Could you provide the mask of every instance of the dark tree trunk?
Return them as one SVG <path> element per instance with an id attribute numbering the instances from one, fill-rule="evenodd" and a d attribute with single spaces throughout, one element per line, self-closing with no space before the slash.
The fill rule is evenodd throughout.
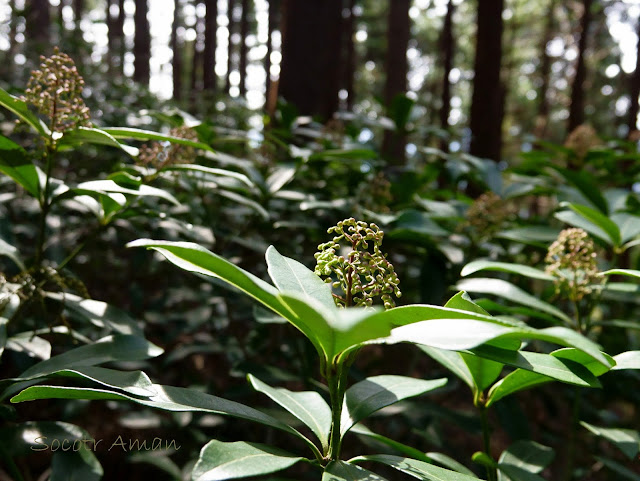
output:
<path id="1" fill-rule="evenodd" d="M 124 32 L 124 26 L 126 15 L 124 7 L 125 3 L 125 0 L 118 0 L 118 15 L 115 20 L 114 27 L 115 34 L 114 35 L 116 42 L 115 46 L 116 48 L 115 52 L 117 56 L 120 73 L 124 75 L 124 67 L 126 47 Z"/>
<path id="2" fill-rule="evenodd" d="M 266 98 L 268 99 L 271 86 L 271 55 L 273 51 L 273 42 L 272 37 L 276 27 L 276 15 L 278 4 L 277 0 L 269 0 L 268 13 L 268 34 L 266 46 L 267 48 L 264 64 L 266 78 L 265 93 Z"/>
<path id="3" fill-rule="evenodd" d="M 386 74 L 386 81 L 384 91 L 384 101 L 388 112 L 391 107 L 396 96 L 406 93 L 408 68 L 407 51 L 410 34 L 410 22 L 409 11 L 412 2 L 408 0 L 390 0 L 387 37 L 388 41 L 385 66 Z M 403 165 L 405 160 L 405 148 L 406 136 L 403 132 L 386 130 L 384 134 L 382 150 L 383 157 L 388 160 L 390 164 Z"/>
<path id="4" fill-rule="evenodd" d="M 500 78 L 502 46 L 503 19 L 502 21 L 503 0 L 478 0 L 476 46 L 474 66 L 475 76 L 474 75 L 472 102 L 470 116 L 470 126 L 472 134 L 470 149 L 472 155 L 497 161 L 500 160 L 502 140 L 502 104 L 503 96 Z"/>
<path id="5" fill-rule="evenodd" d="M 449 78 L 453 65 L 453 53 L 454 49 L 453 28 L 453 16 L 455 8 L 453 0 L 449 0 L 446 14 L 444 19 L 443 28 L 440 41 L 440 48 L 442 53 L 443 65 L 442 90 L 441 95 L 441 104 L 439 112 L 439 119 L 441 128 L 446 131 L 450 130 L 448 120 L 450 115 L 451 89 Z M 441 149 L 446 152 L 449 152 L 449 139 L 446 138 L 441 141 Z"/>
<path id="6" fill-rule="evenodd" d="M 286 100 L 296 106 L 300 114 L 316 116 L 324 120 L 330 119 L 338 108 L 338 94 L 340 82 L 340 69 L 342 0 L 310 0 L 300 1 L 292 0 L 286 2 L 285 17 L 283 32 L 282 59 L 279 87 L 280 93 Z"/>
<path id="7" fill-rule="evenodd" d="M 240 83 L 239 88 L 241 97 L 245 98 L 247 93 L 246 78 L 248 49 L 247 46 L 247 38 L 249 31 L 249 0 L 242 0 L 242 14 L 240 22 L 240 42 L 239 63 Z"/>
<path id="8" fill-rule="evenodd" d="M 345 68 L 344 87 L 347 93 L 347 102 L 346 104 L 347 110 L 352 111 L 355 99 L 355 92 L 354 85 L 355 81 L 356 59 L 356 55 L 354 38 L 355 32 L 355 6 L 356 0 L 348 0 L 348 16 L 346 19 L 345 31 L 346 39 L 346 51 Z"/>
<path id="9" fill-rule="evenodd" d="M 550 107 L 548 97 L 552 60 L 550 56 L 547 52 L 547 46 L 553 36 L 555 28 L 555 10 L 556 0 L 551 0 L 549 4 L 544 33 L 540 47 L 541 62 L 540 67 L 540 74 L 541 82 L 538 94 L 538 103 L 536 125 L 536 135 L 540 138 L 544 138 L 546 134 L 549 116 Z"/>
<path id="10" fill-rule="evenodd" d="M 640 17 L 637 24 L 637 33 L 638 37 L 637 48 L 637 54 L 635 70 L 630 78 L 630 106 L 629 106 L 627 123 L 629 136 L 633 131 L 637 130 L 637 120 L 639 109 L 640 83 Z"/>
<path id="11" fill-rule="evenodd" d="M 182 87 L 183 61 L 182 54 L 183 44 L 182 40 L 178 35 L 178 30 L 182 25 L 182 8 L 180 0 L 174 0 L 174 16 L 172 26 L 170 43 L 172 51 L 172 69 L 173 91 L 173 98 L 177 101 L 182 100 Z"/>
<path id="12" fill-rule="evenodd" d="M 73 0 L 74 20 L 74 30 L 76 35 L 82 35 L 81 25 L 81 21 L 84 14 L 85 8 L 85 0 Z"/>
<path id="13" fill-rule="evenodd" d="M 149 86 L 150 74 L 150 60 L 151 40 L 149 28 L 148 13 L 148 5 L 147 0 L 135 0 L 136 7 L 134 17 L 135 30 L 134 37 L 134 80 L 146 86 Z"/>
<path id="14" fill-rule="evenodd" d="M 10 62 L 8 63 L 13 63 L 13 58 L 17 50 L 17 43 L 16 39 L 17 31 L 17 23 L 18 17 L 16 13 L 16 5 L 15 0 L 10 0 L 10 18 L 9 35 L 8 39 L 9 43 L 8 57 Z"/>
<path id="15" fill-rule="evenodd" d="M 190 85 L 190 92 L 191 100 L 195 107 L 198 96 L 197 94 L 202 90 L 202 84 L 201 80 L 203 77 L 203 63 L 205 19 L 197 14 L 195 26 L 196 34 L 196 38 L 193 43 L 193 50 Z M 199 2 L 196 2 L 196 8 Z"/>
<path id="16" fill-rule="evenodd" d="M 580 29 L 580 37 L 578 47 L 578 57 L 577 57 L 575 74 L 572 85 L 570 106 L 568 123 L 567 125 L 568 133 L 572 132 L 576 127 L 584 123 L 585 119 L 584 114 L 584 103 L 585 99 L 584 86 L 586 78 L 586 72 L 585 57 L 588 39 L 588 31 L 591 23 L 592 15 L 592 8 L 593 0 L 583 0 L 583 10 Z"/>
<path id="17" fill-rule="evenodd" d="M 25 6 L 26 28 L 25 32 L 28 52 L 34 54 L 33 60 L 37 60 L 38 56 L 46 53 L 50 46 L 50 37 L 51 39 L 50 25 L 51 21 L 49 0 L 25 0 Z"/>
<path id="18" fill-rule="evenodd" d="M 205 0 L 206 11 L 205 24 L 203 62 L 203 89 L 212 94 L 217 90 L 217 77 L 215 71 L 216 64 L 217 30 L 217 14 L 218 16 L 217 0 Z"/>
<path id="19" fill-rule="evenodd" d="M 228 41 L 227 60 L 227 70 L 225 80 L 225 92 L 228 93 L 231 87 L 230 79 L 230 75 L 233 67 L 233 58 L 235 49 L 232 43 L 232 37 L 235 30 L 235 18 L 234 13 L 236 2 L 236 0 L 227 0 L 227 7 L 228 27 L 229 37 Z"/>

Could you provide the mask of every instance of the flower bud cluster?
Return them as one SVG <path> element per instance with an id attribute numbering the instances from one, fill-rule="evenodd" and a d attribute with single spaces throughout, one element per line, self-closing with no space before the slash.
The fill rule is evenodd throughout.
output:
<path id="1" fill-rule="evenodd" d="M 516 213 L 516 207 L 493 192 L 486 192 L 478 197 L 471 205 L 468 209 L 466 215 L 466 225 L 471 226 L 480 237 L 491 237 L 494 233 L 500 229 L 502 225 L 513 217 Z"/>
<path id="2" fill-rule="evenodd" d="M 171 165 L 191 163 L 196 156 L 196 149 L 191 146 L 167 142 L 153 142 L 149 145 L 145 144 L 140 147 L 138 164 L 160 170 Z M 171 129 L 169 133 L 170 136 L 196 142 L 198 141 L 197 133 L 191 128 L 183 126 Z"/>
<path id="3" fill-rule="evenodd" d="M 41 57 L 42 62 L 38 70 L 32 71 L 23 100 L 33 105 L 39 113 L 49 119 L 51 132 L 65 132 L 82 126 L 91 127 L 90 112 L 82 97 L 84 82 L 71 58 L 56 48 L 53 55 L 47 58 Z"/>
<path id="4" fill-rule="evenodd" d="M 392 202 L 391 184 L 382 172 L 373 176 L 369 176 L 365 181 L 360 184 L 356 192 L 355 201 L 360 208 L 369 210 L 375 212 L 390 212 L 388 205 Z"/>
<path id="5" fill-rule="evenodd" d="M 565 142 L 564 146 L 571 149 L 575 152 L 577 159 L 581 160 L 585 157 L 589 150 L 602 144 L 597 134 L 597 133 L 593 127 L 587 124 L 583 124 L 576 127 L 568 136 Z"/>
<path id="6" fill-rule="evenodd" d="M 337 305 L 342 307 L 357 306 L 371 306 L 376 296 L 381 299 L 386 309 L 394 307 L 395 302 L 392 296 L 400 297 L 399 280 L 393 266 L 387 259 L 380 249 L 384 234 L 377 225 L 364 222 L 349 218 L 328 229 L 328 233 L 335 235 L 331 241 L 318 246 L 319 251 L 315 255 L 317 262 L 315 273 L 322 277 L 327 276 L 325 281 L 332 284 L 334 288 L 343 290 L 344 296 L 335 296 Z M 346 243 L 349 251 L 344 253 L 342 243 Z"/>
<path id="7" fill-rule="evenodd" d="M 582 228 L 570 228 L 561 231 L 556 241 L 553 242 L 549 248 L 545 261 L 547 265 L 546 272 L 556 277 L 556 292 L 564 295 L 570 300 L 575 302 L 580 300 L 586 295 L 590 294 L 593 290 L 592 285 L 601 281 L 598 275 L 597 258 L 593 242 Z"/>

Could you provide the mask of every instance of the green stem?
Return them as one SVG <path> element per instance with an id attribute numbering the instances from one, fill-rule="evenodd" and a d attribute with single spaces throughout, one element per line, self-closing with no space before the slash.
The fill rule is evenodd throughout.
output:
<path id="1" fill-rule="evenodd" d="M 329 460 L 335 460 L 339 459 L 342 441 L 341 424 L 342 412 L 347 381 L 348 373 L 348 367 L 341 363 L 330 367 L 328 380 L 330 392 L 332 416 L 331 435 L 330 433 L 328 456 Z"/>
<path id="2" fill-rule="evenodd" d="M 488 418 L 488 408 L 484 406 L 479 406 L 481 417 L 482 428 L 483 434 L 483 440 L 484 450 L 485 454 L 491 458 L 491 449 L 490 428 Z M 487 466 L 486 468 L 488 481 L 497 481 L 497 473 L 495 468 Z"/>

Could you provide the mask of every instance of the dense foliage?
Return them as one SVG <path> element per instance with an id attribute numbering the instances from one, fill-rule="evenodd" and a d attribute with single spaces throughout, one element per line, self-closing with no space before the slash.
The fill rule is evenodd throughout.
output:
<path id="1" fill-rule="evenodd" d="M 2 180 L 0 353 L 2 357 L 0 451 L 4 476 L 18 480 L 49 475 L 52 480 L 141 476 L 150 470 L 163 479 L 221 480 L 264 475 L 274 479 L 372 480 L 413 478 L 431 480 L 637 479 L 640 351 L 639 326 L 640 231 L 639 156 L 635 142 L 602 141 L 586 126 L 563 146 L 543 142 L 506 169 L 490 160 L 424 146 L 410 165 L 390 167 L 378 154 L 383 139 L 359 140 L 370 122 L 355 115 L 325 126 L 299 119 L 286 104 L 259 138 L 225 125 L 225 119 L 202 122 L 177 109 L 146 111 L 157 130 L 95 125 L 79 93 L 83 83 L 70 59 L 57 51 L 34 72 L 22 97 L 0 90 L 0 102 L 9 120 L 0 142 Z M 400 120 L 388 128 L 405 129 Z"/>

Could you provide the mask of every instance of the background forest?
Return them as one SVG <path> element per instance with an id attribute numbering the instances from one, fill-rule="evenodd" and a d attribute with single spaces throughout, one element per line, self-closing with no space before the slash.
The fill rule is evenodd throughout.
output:
<path id="1" fill-rule="evenodd" d="M 616 0 L 202 0 L 0 0 L 0 481 L 156 479 L 205 481 L 233 479 L 360 481 L 417 479 L 431 481 L 640 480 L 640 129 L 640 2 Z"/>

